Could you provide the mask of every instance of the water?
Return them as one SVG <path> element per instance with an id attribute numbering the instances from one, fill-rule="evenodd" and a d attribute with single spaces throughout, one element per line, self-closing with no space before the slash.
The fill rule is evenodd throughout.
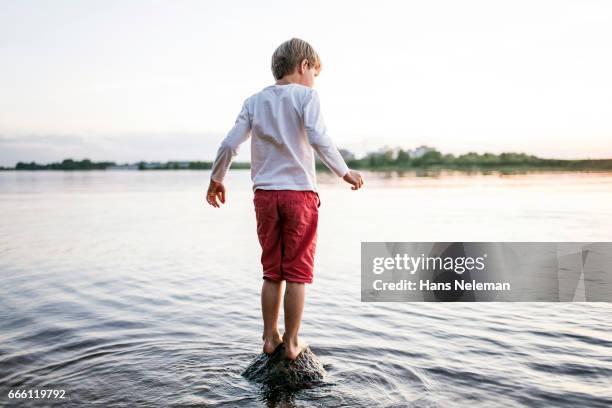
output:
<path id="1" fill-rule="evenodd" d="M 248 171 L 232 171 L 228 177 L 228 205 L 218 210 L 204 204 L 203 193 L 210 173 L 203 171 L 106 172 L 0 172 L 0 405 L 29 406 L 317 406 L 458 407 L 571 406 L 608 407 L 612 405 L 612 303 L 539 304 L 535 303 L 495 304 L 360 303 L 360 241 L 609 241 L 612 234 L 612 174 L 548 174 L 504 177 L 447 175 L 417 178 L 414 174 L 366 175 L 366 188 L 355 193 L 328 175 L 320 175 L 320 226 L 314 285 L 309 286 L 302 333 L 329 373 L 321 386 L 296 392 L 272 391 L 248 382 L 239 375 L 260 349 L 261 330 L 259 300 L 261 273 Z M 67 399 L 61 402 L 8 400 L 9 389 L 65 389 Z"/>

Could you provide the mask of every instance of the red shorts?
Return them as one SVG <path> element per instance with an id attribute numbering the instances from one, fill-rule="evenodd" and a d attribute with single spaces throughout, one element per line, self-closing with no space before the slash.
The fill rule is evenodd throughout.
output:
<path id="1" fill-rule="evenodd" d="M 278 281 L 285 280 L 289 282 L 312 283 L 313 279 L 314 259 L 317 235 L 318 211 L 320 201 L 318 193 L 313 191 L 279 190 L 268 190 L 256 189 L 254 195 L 254 202 L 257 224 L 257 233 L 262 249 L 261 261 L 263 268 L 263 278 Z"/>

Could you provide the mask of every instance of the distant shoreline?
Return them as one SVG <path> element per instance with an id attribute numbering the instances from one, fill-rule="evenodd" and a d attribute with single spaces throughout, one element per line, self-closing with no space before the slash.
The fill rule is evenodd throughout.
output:
<path id="1" fill-rule="evenodd" d="M 612 163 L 596 163 L 574 164 L 569 166 L 535 165 L 511 165 L 501 166 L 465 165 L 461 166 L 441 165 L 430 165 L 415 167 L 404 167 L 395 166 L 373 167 L 355 166 L 348 163 L 349 167 L 356 170 L 386 173 L 399 172 L 429 173 L 450 172 L 488 174 L 520 174 L 553 172 L 557 173 L 584 172 L 612 172 Z M 110 167 L 104 168 L 59 168 L 39 167 L 37 168 L 0 168 L 4 172 L 25 172 L 30 171 L 41 172 L 45 171 L 62 172 L 95 171 L 115 171 L 119 172 L 132 171 L 169 171 L 192 170 L 205 171 L 211 168 L 183 167 L 179 168 L 167 167 L 147 168 L 143 169 L 135 168 Z M 233 163 L 230 170 L 250 170 L 250 163 Z M 317 172 L 331 172 L 323 164 L 317 163 L 316 168 Z M 608 162 L 612 160 L 601 160 Z"/>
<path id="2" fill-rule="evenodd" d="M 347 164 L 352 169 L 384 172 L 393 171 L 440 171 L 444 170 L 464 172 L 500 172 L 504 173 L 554 171 L 578 172 L 599 171 L 612 171 L 612 159 L 580 159 L 576 160 L 556 159 L 546 159 L 522 153 L 507 152 L 499 154 L 470 152 L 462 155 L 444 154 L 431 147 L 421 146 L 415 149 L 407 150 L 396 148 L 384 148 L 376 152 L 372 152 L 361 158 L 356 158 L 349 150 L 339 149 Z M 15 167 L 0 167 L 0 171 L 34 171 L 45 170 L 64 171 L 87 170 L 208 170 L 212 169 L 213 161 L 182 161 L 152 162 L 141 161 L 134 163 L 117 164 L 111 161 L 94 162 L 88 159 L 79 160 L 65 159 L 61 162 L 45 164 L 18 162 Z M 250 169 L 250 162 L 233 162 L 231 169 Z M 317 170 L 328 171 L 324 164 L 317 160 L 316 165 Z"/>

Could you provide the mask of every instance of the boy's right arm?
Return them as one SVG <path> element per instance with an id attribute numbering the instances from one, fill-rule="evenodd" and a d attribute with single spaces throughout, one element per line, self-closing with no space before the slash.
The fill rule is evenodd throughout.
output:
<path id="1" fill-rule="evenodd" d="M 228 133 L 222 142 L 218 150 L 212 167 L 211 178 L 214 182 L 222 183 L 227 171 L 229 168 L 233 159 L 239 152 L 239 146 L 249 138 L 251 129 L 247 103 L 248 100 L 245 100 L 233 127 Z"/>
<path id="2" fill-rule="evenodd" d="M 360 172 L 350 170 L 346 164 L 338 149 L 328 135 L 321 111 L 319 96 L 315 89 L 311 89 L 305 99 L 303 109 L 303 116 L 304 124 L 309 142 L 317 153 L 323 163 L 339 177 L 353 186 L 352 189 L 357 191 L 363 184 L 363 178 Z"/>
<path id="3" fill-rule="evenodd" d="M 218 198 L 221 203 L 225 203 L 225 188 L 223 184 L 223 180 L 230 166 L 233 159 L 238 153 L 240 145 L 248 139 L 250 135 L 251 127 L 248 110 L 248 99 L 244 101 L 241 111 L 238 116 L 233 127 L 221 143 L 212 166 L 211 177 L 207 193 L 206 199 L 209 204 L 215 207 L 219 207 L 217 200 Z"/>

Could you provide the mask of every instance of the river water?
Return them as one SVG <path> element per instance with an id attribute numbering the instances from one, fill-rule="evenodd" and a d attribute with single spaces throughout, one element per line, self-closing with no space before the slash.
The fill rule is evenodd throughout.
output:
<path id="1" fill-rule="evenodd" d="M 321 202 L 315 280 L 309 288 L 301 333 L 328 370 L 323 384 L 299 391 L 273 390 L 249 382 L 239 375 L 260 350 L 261 326 L 259 299 L 261 276 L 249 171 L 230 171 L 227 182 L 227 205 L 217 210 L 204 204 L 203 195 L 209 176 L 207 171 L 96 171 L 88 172 L 0 172 L 0 406 L 171 406 L 472 407 L 557 406 L 612 407 L 612 303 L 361 303 L 360 298 L 360 241 L 612 241 L 612 174 L 570 174 L 494 175 L 366 173 L 366 186 L 356 193 L 328 174 L 319 174 Z M 65 400 L 9 400 L 9 390 L 64 389 Z"/>

